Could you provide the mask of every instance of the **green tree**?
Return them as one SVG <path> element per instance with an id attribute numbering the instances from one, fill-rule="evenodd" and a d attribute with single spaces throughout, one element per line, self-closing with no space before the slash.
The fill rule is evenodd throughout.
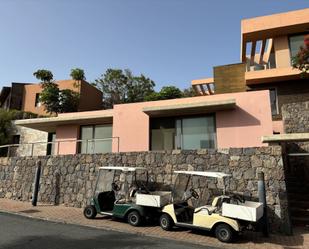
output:
<path id="1" fill-rule="evenodd" d="M 61 90 L 59 96 L 59 112 L 62 113 L 71 112 L 75 112 L 78 110 L 79 102 L 80 95 L 76 92 L 72 90 L 68 89 L 63 89 L 65 90 Z"/>
<path id="2" fill-rule="evenodd" d="M 123 70 L 119 69 L 107 69 L 107 71 L 95 80 L 95 84 L 103 93 L 103 106 L 105 109 L 112 108 L 114 104 L 128 103 L 144 101 L 144 97 L 155 91 L 153 90 L 155 83 L 150 79 L 141 74 L 140 76 L 134 76 L 130 70 L 128 69 Z"/>
<path id="3" fill-rule="evenodd" d="M 77 68 L 73 68 L 75 69 L 71 69 L 71 71 L 70 75 L 73 80 L 75 80 L 75 85 L 73 86 L 78 87 L 79 87 L 81 83 L 81 81 L 86 80 L 85 74 L 83 69 Z"/>
<path id="4" fill-rule="evenodd" d="M 43 90 L 40 94 L 40 100 L 44 106 L 45 110 L 50 114 L 56 114 L 66 112 L 74 112 L 78 110 L 79 94 L 69 89 L 60 90 L 57 84 L 53 80 L 53 75 L 50 71 L 46 70 L 38 70 L 33 74 L 37 79 L 41 81 Z M 76 77 L 80 80 L 81 74 L 79 74 L 79 77 L 74 74 L 74 77 Z"/>
<path id="5" fill-rule="evenodd" d="M 145 97 L 146 102 L 147 101 L 164 100 L 169 99 L 182 98 L 183 96 L 183 92 L 178 88 L 174 86 L 163 86 L 159 92 L 152 93 Z"/>
<path id="6" fill-rule="evenodd" d="M 51 71 L 44 69 L 40 69 L 33 73 L 34 76 L 43 83 L 47 83 L 47 84 L 51 82 L 52 82 L 53 78 L 53 75 Z"/>
<path id="7" fill-rule="evenodd" d="M 71 71 L 70 75 L 72 79 L 77 81 L 86 80 L 85 74 L 83 69 L 77 68 L 73 68 L 75 69 L 71 69 Z"/>
<path id="8" fill-rule="evenodd" d="M 42 87 L 43 89 L 41 93 L 40 94 L 40 101 L 44 106 L 44 107 L 47 112 L 47 113 L 51 114 L 55 113 L 56 114 L 60 112 L 61 106 L 59 101 L 60 95 L 60 91 L 58 86 L 56 83 L 50 82 L 52 83 L 45 83 Z"/>
<path id="9" fill-rule="evenodd" d="M 183 97 L 195 97 L 196 95 L 196 94 L 195 90 L 191 87 L 184 89 L 183 92 Z"/>

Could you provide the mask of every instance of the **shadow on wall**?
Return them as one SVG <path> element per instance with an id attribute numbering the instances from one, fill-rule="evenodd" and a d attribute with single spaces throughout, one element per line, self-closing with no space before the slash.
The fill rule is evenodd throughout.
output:
<path id="1" fill-rule="evenodd" d="M 228 121 L 229 122 L 220 122 L 220 124 L 217 124 L 217 128 L 232 127 L 252 126 L 257 126 L 261 124 L 260 120 L 255 117 L 243 109 L 237 106 L 235 110 L 231 111 L 222 111 L 222 116 L 225 116 L 229 118 Z M 237 113 L 237 119 L 230 118 L 231 114 L 233 116 L 236 111 Z"/>
<path id="2" fill-rule="evenodd" d="M 300 156 L 288 156 L 287 161 L 288 159 L 288 174 L 290 174 L 293 176 L 297 177 L 301 181 L 309 181 L 309 156 L 307 155 L 304 155 Z M 286 151 L 288 154 L 291 153 L 309 153 L 309 142 L 301 142 L 297 143 L 293 142 L 295 143 L 287 143 L 286 146 Z"/>

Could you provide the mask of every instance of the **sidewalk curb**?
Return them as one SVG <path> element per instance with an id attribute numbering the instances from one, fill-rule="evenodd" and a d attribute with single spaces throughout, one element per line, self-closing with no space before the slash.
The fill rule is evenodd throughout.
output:
<path id="1" fill-rule="evenodd" d="M 125 233 L 141 236 L 153 238 L 162 239 L 173 241 L 182 242 L 195 245 L 204 246 L 205 246 L 205 244 L 191 240 L 179 239 L 167 237 L 163 237 L 156 235 L 152 234 L 148 234 L 140 232 L 135 232 L 128 230 L 123 230 L 106 226 L 99 227 L 92 225 L 75 223 L 73 222 L 67 222 L 61 219 L 52 218 L 40 217 L 35 217 L 28 214 L 23 214 L 25 213 L 11 211 L 0 209 L 0 214 L 4 213 L 21 216 L 26 218 L 52 222 L 61 224 L 65 224 L 78 226 L 83 227 L 87 227 L 100 230 L 108 230 L 116 232 Z M 218 247 L 211 244 L 206 245 L 212 247 L 215 249 L 222 249 L 220 248 L 226 249 L 230 249 L 230 247 L 229 246 L 221 245 Z"/>

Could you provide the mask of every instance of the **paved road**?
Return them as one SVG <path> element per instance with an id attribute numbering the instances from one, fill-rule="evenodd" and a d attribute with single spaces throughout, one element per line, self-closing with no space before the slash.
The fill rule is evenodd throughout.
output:
<path id="1" fill-rule="evenodd" d="M 162 239 L 153 238 L 125 233 L 85 227 L 52 222 L 34 219 L 10 214 L 0 213 L 0 248 L 3 249 L 58 249 L 97 249 L 106 248 L 110 249 L 119 248 L 132 249 L 130 248 L 140 249 L 144 248 L 151 249 L 177 249 L 214 249 L 213 247 L 199 246 Z"/>

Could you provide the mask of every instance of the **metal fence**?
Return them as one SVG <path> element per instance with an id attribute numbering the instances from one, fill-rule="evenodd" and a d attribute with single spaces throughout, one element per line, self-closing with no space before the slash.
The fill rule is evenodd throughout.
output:
<path id="1" fill-rule="evenodd" d="M 38 156 L 49 155 L 72 154 L 84 154 L 105 153 L 112 152 L 113 148 L 117 150 L 113 152 L 119 152 L 119 137 L 110 137 L 112 138 L 94 139 L 85 139 L 81 140 L 73 139 L 66 139 L 50 142 L 37 142 L 17 144 L 12 144 L 4 145 L 0 146 L 0 157 L 23 156 Z"/>

